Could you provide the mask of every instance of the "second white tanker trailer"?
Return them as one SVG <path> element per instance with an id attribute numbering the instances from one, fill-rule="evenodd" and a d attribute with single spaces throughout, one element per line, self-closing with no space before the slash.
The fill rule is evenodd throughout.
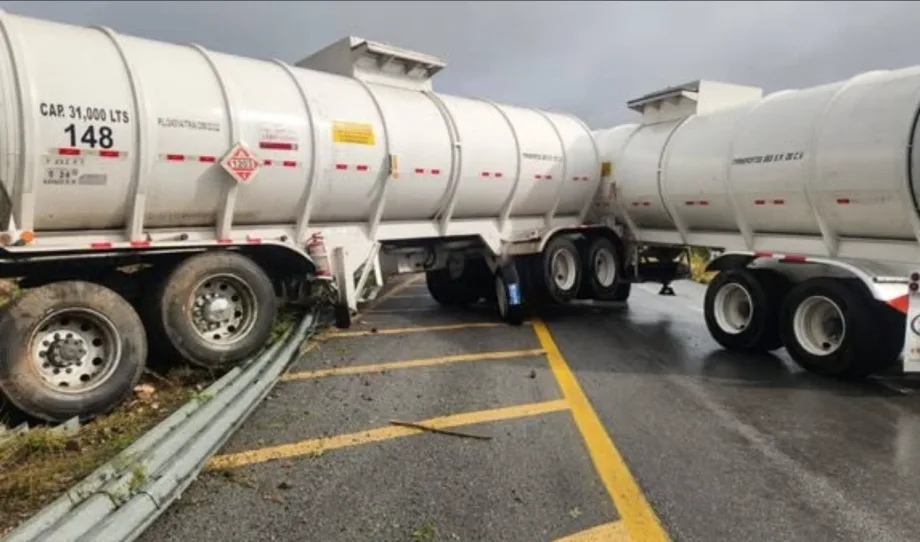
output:
<path id="1" fill-rule="evenodd" d="M 630 102 L 628 106 L 642 114 L 642 122 L 595 132 L 603 159 L 613 164 L 613 172 L 603 180 L 610 210 L 626 228 L 624 243 L 629 247 L 679 251 L 688 246 L 710 247 L 724 251 L 707 266 L 718 273 L 705 295 L 705 321 L 713 338 L 725 348 L 748 351 L 769 351 L 784 347 L 800 366 L 825 375 L 860 376 L 890 368 L 903 352 L 903 371 L 920 372 L 920 315 L 917 302 L 920 262 L 920 144 L 917 140 L 920 105 L 920 68 L 865 73 L 846 81 L 800 90 L 779 92 L 763 97 L 760 89 L 703 81 L 666 89 Z"/>

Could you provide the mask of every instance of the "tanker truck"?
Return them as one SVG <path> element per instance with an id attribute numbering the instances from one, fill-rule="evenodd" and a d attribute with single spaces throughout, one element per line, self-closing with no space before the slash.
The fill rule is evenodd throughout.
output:
<path id="1" fill-rule="evenodd" d="M 712 338 L 728 350 L 767 352 L 784 348 L 795 362 L 811 372 L 839 377 L 858 377 L 899 368 L 906 373 L 920 371 L 920 315 L 917 298 L 920 270 L 920 214 L 917 127 L 920 102 L 920 68 L 866 72 L 843 82 L 764 95 L 759 88 L 703 80 L 667 88 L 628 102 L 629 108 L 642 115 L 640 122 L 594 132 L 603 160 L 613 166 L 603 181 L 604 204 L 625 228 L 623 244 L 633 251 L 654 250 L 677 253 L 690 246 L 714 249 L 718 255 L 708 263 L 707 270 L 718 272 L 705 291 L 704 318 Z"/>
<path id="2" fill-rule="evenodd" d="M 597 212 L 595 197 L 604 172 L 590 128 L 572 115 L 434 93 L 431 78 L 446 66 L 436 57 L 349 36 L 293 64 L 221 54 L 194 44 L 170 44 L 123 35 L 104 27 L 80 27 L 0 12 L 0 278 L 16 279 L 23 292 L 6 306 L 0 319 L 0 393 L 17 408 L 42 420 L 88 419 L 113 409 L 131 393 L 154 345 L 206 368 L 223 369 L 252 355 L 267 339 L 278 304 L 334 296 L 338 326 L 346 327 L 359 302 L 373 298 L 387 273 L 425 272 L 430 293 L 441 304 L 461 307 L 485 298 L 495 304 L 498 316 L 513 325 L 522 323 L 524 287 L 530 299 L 561 303 L 574 299 L 626 299 L 630 289 L 616 268 L 625 250 L 616 231 Z"/>

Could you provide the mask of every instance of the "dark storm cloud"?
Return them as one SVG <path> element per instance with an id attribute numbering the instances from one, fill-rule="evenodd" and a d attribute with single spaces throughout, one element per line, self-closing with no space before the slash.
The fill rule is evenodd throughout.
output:
<path id="1" fill-rule="evenodd" d="M 278 58 L 293 62 L 345 35 L 352 34 L 425 52 L 445 59 L 449 66 L 435 79 L 436 90 L 452 94 L 487 97 L 505 103 L 571 111 L 596 128 L 632 120 L 625 101 L 662 87 L 703 77 L 762 87 L 769 92 L 833 82 L 867 70 L 896 68 L 916 64 L 920 47 L 920 2 L 842 2 L 836 3 L 732 2 L 493 2 L 121 2 L 0 2 L 6 11 L 84 25 L 104 25 L 124 33 L 172 42 L 195 42 L 214 50 L 262 58 Z"/>

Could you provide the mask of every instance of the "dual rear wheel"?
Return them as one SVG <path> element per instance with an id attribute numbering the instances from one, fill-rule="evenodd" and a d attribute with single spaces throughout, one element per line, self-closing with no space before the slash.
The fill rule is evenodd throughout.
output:
<path id="1" fill-rule="evenodd" d="M 512 323 L 523 320 L 523 299 L 533 305 L 564 305 L 579 297 L 608 301 L 626 301 L 630 292 L 630 284 L 622 280 L 622 253 L 611 240 L 601 237 L 593 237 L 576 242 L 561 234 L 550 239 L 540 253 L 515 257 L 513 263 L 493 273 L 483 258 L 449 260 L 445 267 L 426 272 L 426 282 L 430 294 L 440 305 L 456 307 L 467 306 L 484 299 L 495 301 L 501 318 Z"/>
<path id="2" fill-rule="evenodd" d="M 227 251 L 214 251 L 190 257 L 164 273 L 150 273 L 136 310 L 124 297 L 111 288 L 91 282 L 72 280 L 54 282 L 27 290 L 8 305 L 0 320 L 0 391 L 14 405 L 27 414 L 46 421 L 61 422 L 75 416 L 87 420 L 110 411 L 128 398 L 143 372 L 149 353 L 160 355 L 177 355 L 196 365 L 219 370 L 247 358 L 261 348 L 269 336 L 276 309 L 276 298 L 271 280 L 257 264 L 245 256 Z"/>
<path id="3" fill-rule="evenodd" d="M 734 269 L 721 272 L 708 287 L 704 308 L 706 324 L 713 338 L 726 349 L 750 352 L 765 352 L 784 347 L 795 362 L 808 371 L 827 376 L 844 377 L 860 377 L 885 370 L 896 361 L 903 344 L 903 319 L 893 310 L 876 301 L 865 286 L 859 280 L 822 277 L 809 279 L 794 285 L 771 269 Z"/>

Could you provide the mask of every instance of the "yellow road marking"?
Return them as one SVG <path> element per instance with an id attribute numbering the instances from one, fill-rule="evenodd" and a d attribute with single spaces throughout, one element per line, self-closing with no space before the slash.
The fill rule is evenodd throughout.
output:
<path id="1" fill-rule="evenodd" d="M 283 375 L 282 380 L 286 381 L 312 379 L 334 376 L 370 373 L 400 369 L 432 366 L 469 361 L 483 361 L 533 356 L 542 356 L 545 352 L 541 349 L 474 353 L 381 363 L 350 366 L 299 372 Z"/>
<path id="2" fill-rule="evenodd" d="M 632 540 L 653 541 L 665 541 L 670 540 L 658 518 L 631 474 L 622 456 L 618 451 L 558 348 L 545 324 L 539 320 L 534 320 L 533 328 L 545 352 L 552 371 L 567 402 L 597 471 L 610 496 Z"/>
<path id="3" fill-rule="evenodd" d="M 554 542 L 624 542 L 630 540 L 626 527 L 623 521 L 619 520 L 604 524 L 555 540 Z"/>
<path id="4" fill-rule="evenodd" d="M 424 326 L 401 328 L 376 329 L 376 331 L 368 330 L 342 331 L 330 333 L 326 338 L 329 339 L 343 337 L 353 337 L 373 335 L 402 334 L 409 333 L 456 330 L 479 328 L 502 327 L 507 326 L 507 324 L 498 322 L 481 322 L 477 323 L 453 324 Z M 525 326 L 531 322 L 524 322 Z"/>
<path id="5" fill-rule="evenodd" d="M 419 434 L 424 430 L 401 426 L 385 426 L 365 431 L 307 440 L 294 443 L 236 453 L 224 454 L 213 457 L 206 466 L 206 470 L 240 467 L 280 459 L 316 454 L 331 450 Z M 417 423 L 435 428 L 441 429 L 534 416 L 566 410 L 570 407 L 564 400 L 537 402 L 481 411 L 468 412 L 429 419 Z"/>

